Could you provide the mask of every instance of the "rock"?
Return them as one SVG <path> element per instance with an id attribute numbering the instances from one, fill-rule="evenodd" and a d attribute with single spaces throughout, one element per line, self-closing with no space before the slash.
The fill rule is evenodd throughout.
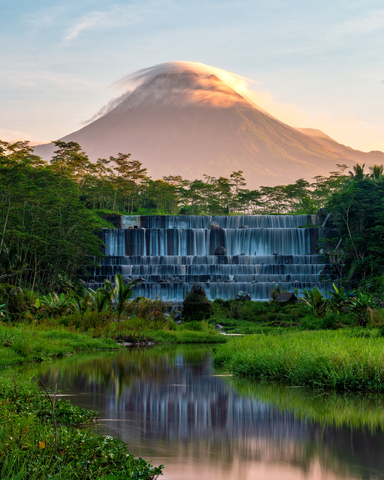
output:
<path id="1" fill-rule="evenodd" d="M 221 229 L 220 225 L 217 222 L 213 221 L 208 225 L 208 229 Z"/>
<path id="2" fill-rule="evenodd" d="M 174 320 L 177 324 L 181 324 L 182 322 L 182 314 L 183 313 L 179 312 L 174 316 Z"/>
<path id="3" fill-rule="evenodd" d="M 215 327 L 216 330 L 221 330 L 219 331 L 223 330 L 223 326 L 219 324 L 216 324 Z"/>
<path id="4" fill-rule="evenodd" d="M 225 247 L 221 246 L 220 246 L 216 248 L 214 252 L 214 255 L 225 255 L 227 251 L 226 251 Z"/>
<path id="5" fill-rule="evenodd" d="M 251 300 L 251 296 L 246 292 L 242 291 L 240 291 L 237 293 L 236 300 L 241 301 L 246 301 Z"/>
<path id="6" fill-rule="evenodd" d="M 244 225 L 239 227 L 241 229 L 249 229 L 249 226 L 248 225 Z"/>

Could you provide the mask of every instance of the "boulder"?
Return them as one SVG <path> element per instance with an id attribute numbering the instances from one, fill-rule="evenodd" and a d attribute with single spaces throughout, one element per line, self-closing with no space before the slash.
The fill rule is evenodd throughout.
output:
<path id="1" fill-rule="evenodd" d="M 240 291 L 237 293 L 236 300 L 241 301 L 246 301 L 251 300 L 251 296 L 246 292 L 242 291 Z"/>
<path id="2" fill-rule="evenodd" d="M 213 221 L 209 224 L 208 229 L 221 229 L 220 225 L 217 222 Z"/>
<path id="3" fill-rule="evenodd" d="M 226 251 L 225 247 L 221 246 L 220 246 L 216 248 L 214 252 L 214 255 L 225 255 L 227 251 Z"/>

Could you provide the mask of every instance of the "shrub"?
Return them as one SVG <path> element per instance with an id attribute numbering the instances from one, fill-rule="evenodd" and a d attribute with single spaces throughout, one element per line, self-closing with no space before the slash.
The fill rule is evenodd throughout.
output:
<path id="1" fill-rule="evenodd" d="M 190 292 L 188 292 L 183 303 L 183 319 L 188 322 L 193 321 L 200 321 L 209 318 L 211 313 L 211 303 L 206 296 L 204 289 L 199 284 L 195 284 L 192 288 Z"/>

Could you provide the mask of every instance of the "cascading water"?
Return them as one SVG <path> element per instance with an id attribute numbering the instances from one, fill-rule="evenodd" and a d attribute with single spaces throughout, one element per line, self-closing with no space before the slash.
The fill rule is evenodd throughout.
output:
<path id="1" fill-rule="evenodd" d="M 302 290 L 317 285 L 322 291 L 326 287 L 322 279 L 326 276 L 322 272 L 326 266 L 323 257 L 316 254 L 316 244 L 322 233 L 320 227 L 299 228 L 312 222 L 314 217 L 305 215 L 299 216 L 278 215 L 274 216 L 145 216 L 139 217 L 129 216 L 121 218 L 121 229 L 103 229 L 101 237 L 106 246 L 104 252 L 106 256 L 99 267 L 95 268 L 87 282 L 93 288 L 101 286 L 106 278 L 112 280 L 120 272 L 126 281 L 137 279 L 141 283 L 134 288 L 135 295 L 181 302 L 194 283 L 202 283 L 210 299 L 220 298 L 225 299 L 235 298 L 240 290 L 248 292 L 253 300 L 267 300 L 278 283 L 282 291 Z M 213 255 L 219 245 L 226 249 L 226 255 Z M 209 228 L 214 221 L 222 228 Z"/>

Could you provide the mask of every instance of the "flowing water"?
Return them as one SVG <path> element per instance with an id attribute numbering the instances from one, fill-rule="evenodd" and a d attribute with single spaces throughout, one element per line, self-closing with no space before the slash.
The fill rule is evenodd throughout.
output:
<path id="1" fill-rule="evenodd" d="M 317 241 L 322 235 L 322 227 L 301 228 L 305 225 L 316 223 L 316 218 L 309 215 L 260 215 L 246 216 L 126 216 L 121 219 L 121 228 L 103 230 L 100 236 L 105 244 L 105 256 L 100 267 L 94 268 L 87 279 L 87 286 L 95 288 L 102 286 L 105 279 L 113 281 L 116 274 L 121 273 L 126 281 L 139 280 L 141 284 L 134 289 L 135 296 L 141 296 L 179 302 L 183 300 L 194 282 L 203 284 L 209 299 L 219 298 L 226 299 L 235 298 L 239 291 L 248 292 L 253 300 L 267 300 L 277 284 L 284 290 L 290 291 L 308 289 L 317 286 L 323 291 L 327 290 L 330 270 L 322 255 L 318 255 Z M 226 255 L 214 255 L 216 247 L 225 247 Z M 216 222 L 221 228 L 209 229 L 211 222 Z"/>
<path id="2" fill-rule="evenodd" d="M 98 434 L 116 436 L 130 443 L 130 452 L 165 466 L 163 480 L 203 480 L 384 479 L 384 399 L 380 397 L 373 398 L 346 396 L 234 378 L 213 367 L 209 346 L 187 346 L 134 347 L 122 352 L 79 354 L 60 360 L 20 369 L 27 377 L 37 376 L 52 387 L 57 382 L 60 391 L 75 404 L 99 411 Z"/>

